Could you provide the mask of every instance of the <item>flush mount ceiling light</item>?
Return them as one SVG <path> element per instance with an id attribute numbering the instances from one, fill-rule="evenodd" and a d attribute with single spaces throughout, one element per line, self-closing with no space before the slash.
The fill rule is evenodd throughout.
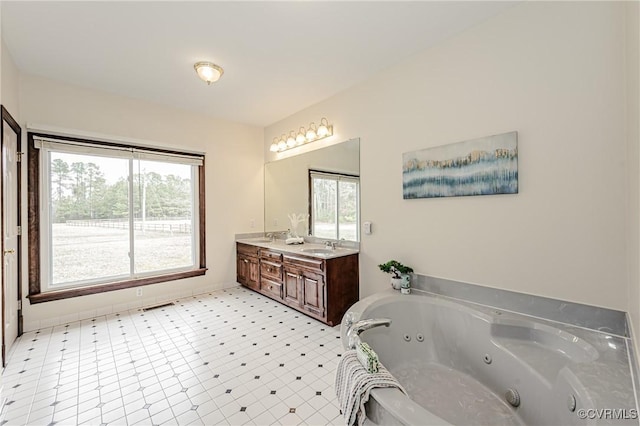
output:
<path id="1" fill-rule="evenodd" d="M 209 85 L 219 80 L 225 71 L 219 66 L 210 62 L 197 62 L 194 66 L 194 68 L 200 78 L 204 81 Z"/>
<path id="2" fill-rule="evenodd" d="M 318 127 L 312 122 L 307 129 L 300 127 L 297 133 L 293 130 L 288 133 L 290 134 L 283 134 L 280 138 L 276 137 L 270 146 L 270 152 L 280 152 L 305 144 L 326 138 L 333 135 L 333 126 L 329 124 L 327 118 L 322 118 Z"/>

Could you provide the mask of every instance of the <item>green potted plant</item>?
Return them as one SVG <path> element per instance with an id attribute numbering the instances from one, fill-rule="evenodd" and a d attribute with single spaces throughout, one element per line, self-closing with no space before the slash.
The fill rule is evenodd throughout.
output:
<path id="1" fill-rule="evenodd" d="M 379 265 L 378 265 L 381 271 L 391 274 L 391 284 L 393 288 L 397 290 L 403 288 L 410 288 L 410 276 L 409 274 L 413 272 L 412 268 L 401 263 L 395 260 L 391 260 L 387 262 Z"/>

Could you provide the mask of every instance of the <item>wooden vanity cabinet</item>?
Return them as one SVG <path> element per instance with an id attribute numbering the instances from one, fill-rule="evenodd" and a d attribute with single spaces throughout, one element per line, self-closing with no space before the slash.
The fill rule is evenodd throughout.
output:
<path id="1" fill-rule="evenodd" d="M 245 286 L 254 290 L 259 290 L 259 283 L 260 277 L 258 253 L 259 253 L 259 248 L 255 246 L 245 244 L 237 243 L 237 254 L 236 258 L 237 262 L 237 282 Z"/>
<path id="2" fill-rule="evenodd" d="M 238 251 L 238 282 L 269 297 L 332 326 L 339 324 L 346 310 L 359 299 L 359 291 L 358 253 L 330 259 L 323 259 L 253 246 L 247 244 L 237 243 Z M 259 265 L 256 269 L 259 274 L 255 282 L 245 279 L 241 281 L 242 264 L 251 264 L 252 260 Z M 251 257 L 250 262 L 239 261 Z"/>

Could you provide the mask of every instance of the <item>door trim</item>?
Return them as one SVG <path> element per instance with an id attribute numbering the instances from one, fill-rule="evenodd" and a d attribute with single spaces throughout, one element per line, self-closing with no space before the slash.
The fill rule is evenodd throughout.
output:
<path id="1" fill-rule="evenodd" d="M 12 130 L 16 133 L 17 137 L 16 153 L 18 160 L 16 165 L 17 175 L 17 195 L 18 199 L 17 210 L 17 221 L 18 225 L 22 230 L 21 215 L 21 181 L 22 177 L 21 168 L 21 157 L 22 153 L 21 146 L 21 128 L 15 119 L 13 118 L 4 105 L 0 105 L 0 116 L 2 123 L 6 122 Z M 21 260 L 22 232 L 18 237 L 16 258 L 18 271 L 17 278 L 18 312 L 17 316 L 18 320 L 18 336 L 23 335 L 23 319 L 21 306 L 22 296 L 21 276 L 22 274 Z M 0 190 L 0 236 L 4 236 L 4 191 Z M 5 334 L 3 331 L 2 336 L 1 348 L 2 366 L 6 366 L 6 349 Z M 5 319 L 5 294 L 2 290 L 1 305 L 2 312 L 1 315 L 2 326 L 4 329 Z M 4 125 L 0 125 L 0 156 L 4 140 Z M 4 253 L 4 237 L 0 238 L 0 252 Z M 4 290 L 4 272 L 1 273 L 0 280 L 0 285 Z M 2 161 L 0 161 L 0 173 L 4 175 Z"/>

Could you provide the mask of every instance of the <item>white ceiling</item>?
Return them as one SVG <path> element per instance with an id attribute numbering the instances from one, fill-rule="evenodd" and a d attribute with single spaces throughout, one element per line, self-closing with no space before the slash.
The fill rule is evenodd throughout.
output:
<path id="1" fill-rule="evenodd" d="M 20 71 L 118 94 L 200 112 L 223 119 L 264 126 L 268 125 L 335 94 L 404 59 L 488 18 L 511 6 L 512 2 L 414 2 L 389 1 L 385 2 L 318 2 L 308 1 L 274 2 L 209 1 L 189 2 L 146 1 L 140 2 L 47 1 L 43 2 L 1 1 L 2 36 Z M 196 61 L 211 61 L 222 66 L 225 72 L 221 80 L 210 87 L 197 78 L 193 65 Z"/>

